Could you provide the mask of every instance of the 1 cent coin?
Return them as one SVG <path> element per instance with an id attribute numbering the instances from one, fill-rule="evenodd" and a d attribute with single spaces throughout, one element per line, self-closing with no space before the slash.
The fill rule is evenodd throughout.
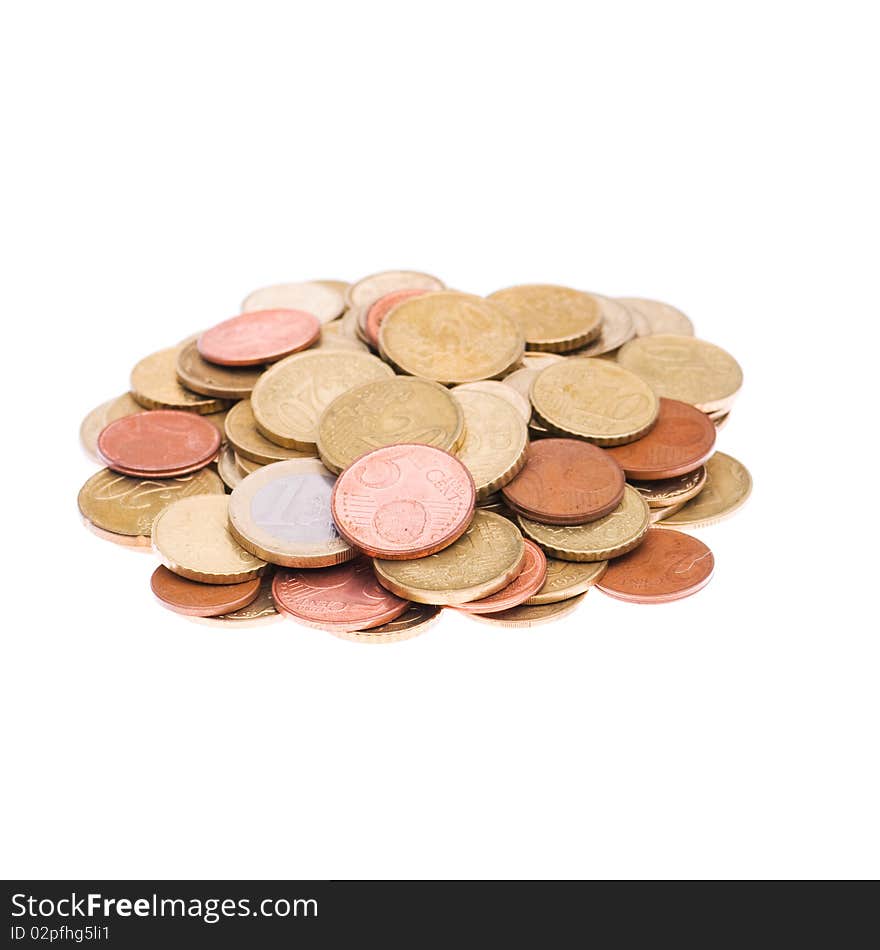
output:
<path id="1" fill-rule="evenodd" d="M 713 453 L 717 429 L 706 414 L 686 403 L 661 397 L 659 414 L 656 424 L 646 435 L 634 442 L 625 445 L 609 447 L 606 451 L 620 466 L 628 478 L 647 480 L 672 478 L 692 472 L 701 466 Z"/>
<path id="2" fill-rule="evenodd" d="M 606 516 L 619 505 L 624 493 L 625 481 L 623 471 L 607 451 L 580 440 L 549 438 L 530 444 L 525 467 L 512 481 L 500 490 L 510 508 L 532 520 L 553 525 L 581 525 Z"/>
<path id="3" fill-rule="evenodd" d="M 466 467 L 450 453 L 432 446 L 410 443 L 383 447 L 367 453 L 351 464 L 338 478 L 331 499 L 331 510 L 339 532 L 349 543 L 372 556 L 388 559 L 413 559 L 437 552 L 450 545 L 466 531 L 473 515 L 475 502 L 474 482 Z"/>
<path id="4" fill-rule="evenodd" d="M 532 597 L 543 585 L 547 568 L 547 560 L 542 550 L 531 541 L 524 540 L 525 553 L 519 573 L 510 584 L 493 594 L 475 601 L 459 605 L 458 609 L 468 613 L 479 614 L 495 613 L 515 607 Z"/>
<path id="5" fill-rule="evenodd" d="M 306 624 L 343 631 L 357 631 L 366 630 L 386 623 L 401 615 L 409 605 L 407 601 L 390 592 L 378 583 L 369 562 L 363 558 L 344 564 L 310 570 L 286 569 L 276 571 L 271 590 L 278 610 Z"/>
<path id="6" fill-rule="evenodd" d="M 212 617 L 232 612 L 247 606 L 256 599 L 260 586 L 260 579 L 257 578 L 237 584 L 224 585 L 206 584 L 184 578 L 170 571 L 164 566 L 160 565 L 154 572 L 151 578 L 151 589 L 162 605 L 175 612 L 189 616 L 202 617 Z"/>
<path id="7" fill-rule="evenodd" d="M 186 474 L 202 468 L 215 458 L 220 447 L 221 437 L 216 427 L 202 417 L 193 413 L 174 410 L 155 410 L 124 417 L 109 424 L 98 437 L 97 446 L 98 455 L 106 466 L 123 474 L 144 477 L 172 477 Z"/>
<path id="8" fill-rule="evenodd" d="M 298 310 L 277 309 L 244 313 L 229 319 L 204 332 L 198 339 L 198 351 L 205 360 L 227 366 L 248 366 L 272 362 L 303 349 L 316 342 L 320 335 L 320 323 L 313 314 Z"/>
<path id="9" fill-rule="evenodd" d="M 682 532 L 666 529 L 651 529 L 638 548 L 612 561 L 597 585 L 598 589 L 615 598 L 634 603 L 661 603 L 681 599 L 697 592 L 710 582 L 714 568 L 714 558 L 710 549 L 700 540 Z"/>

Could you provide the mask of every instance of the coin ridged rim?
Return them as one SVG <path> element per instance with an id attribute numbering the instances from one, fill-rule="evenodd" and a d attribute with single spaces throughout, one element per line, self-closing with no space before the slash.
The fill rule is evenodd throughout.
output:
<path id="1" fill-rule="evenodd" d="M 162 562 L 168 569 L 182 577 L 207 583 L 226 584 L 237 583 L 260 576 L 266 570 L 267 564 L 263 561 L 260 566 L 242 572 L 216 572 L 193 569 L 179 563 L 170 554 L 163 552 L 157 541 L 157 534 L 161 527 L 161 522 L 176 506 L 202 496 L 192 496 L 173 503 L 167 507 L 154 519 L 152 524 L 151 539 L 152 548 Z M 225 493 L 221 496 L 204 496 L 208 497 L 222 497 L 227 504 L 228 510 L 228 497 Z"/>
<path id="2" fill-rule="evenodd" d="M 517 427 L 517 433 L 520 437 L 518 450 L 509 465 L 487 482 L 479 485 L 474 481 L 476 497 L 476 501 L 482 500 L 499 491 L 516 477 L 526 464 L 529 445 L 528 427 L 512 404 L 503 398 L 492 393 L 480 392 L 480 397 L 495 400 L 513 411 L 513 417 L 522 425 Z M 463 447 L 467 433 L 466 425 L 463 437 L 459 450 Z M 457 399 L 453 390 L 451 395 Z M 466 467 L 466 463 L 460 459 Z"/>
<path id="3" fill-rule="evenodd" d="M 424 618 L 403 629 L 391 631 L 382 631 L 383 627 L 396 623 L 405 615 L 406 611 L 397 618 L 375 628 L 356 631 L 347 631 L 329 627 L 322 628 L 336 637 L 343 640 L 365 644 L 382 645 L 407 641 L 419 636 L 438 623 L 443 609 L 440 605 L 434 605 L 414 604 L 414 606 L 430 612 Z"/>
<path id="4" fill-rule="evenodd" d="M 676 477 L 681 479 L 690 474 L 697 474 L 697 480 L 691 488 L 672 497 L 670 501 L 662 501 L 655 499 L 652 505 L 651 488 L 656 482 L 637 479 L 627 479 L 628 484 L 635 488 L 645 498 L 650 508 L 665 508 L 680 501 L 684 503 L 692 499 L 701 492 L 707 481 L 708 474 L 704 463 L 692 472 Z M 656 481 L 666 481 L 665 478 Z"/>
<path id="5" fill-rule="evenodd" d="M 456 417 L 456 425 L 449 437 L 443 444 L 426 443 L 455 455 L 465 440 L 465 421 L 463 408 L 448 389 L 437 382 L 419 377 L 408 377 L 394 376 L 386 379 L 374 380 L 360 385 L 341 394 L 329 403 L 319 419 L 316 444 L 318 455 L 326 468 L 332 473 L 338 475 L 366 452 L 361 452 L 347 461 L 335 454 L 333 445 L 328 443 L 325 420 L 329 420 L 331 411 L 339 404 L 361 392 L 378 385 L 427 387 L 449 399 Z M 378 448 L 397 443 L 388 443 L 374 448 Z M 407 438 L 406 443 L 412 443 L 412 439 Z"/>
<path id="6" fill-rule="evenodd" d="M 566 599 L 545 604 L 522 604 L 496 614 L 465 614 L 470 618 L 481 623 L 500 627 L 515 628 L 529 628 L 552 622 L 573 612 L 587 595 L 588 590 L 575 596 Z M 529 616 L 528 609 L 532 608 L 557 606 L 558 609 L 547 614 Z M 513 611 L 521 612 L 521 617 L 514 616 Z"/>
<path id="7" fill-rule="evenodd" d="M 528 284 L 524 285 L 513 285 L 493 292 L 485 298 L 503 310 L 505 305 L 496 301 L 497 295 L 524 288 L 535 288 L 557 290 L 562 290 L 581 295 L 593 301 L 596 306 L 596 318 L 592 326 L 575 334 L 539 339 L 530 339 L 520 327 L 525 339 L 526 350 L 533 352 L 566 353 L 584 346 L 598 338 L 602 328 L 601 302 L 596 295 L 563 285 L 549 284 Z"/>
<path id="8" fill-rule="evenodd" d="M 650 527 L 650 510 L 645 500 L 632 486 L 626 485 L 624 492 L 624 504 L 628 493 L 636 498 L 644 511 L 642 522 L 636 532 L 623 540 L 617 545 L 605 548 L 586 550 L 577 550 L 573 548 L 563 548 L 541 536 L 540 528 L 551 527 L 555 530 L 577 532 L 598 524 L 598 521 L 579 526 L 546 526 L 520 515 L 516 516 L 516 521 L 523 534 L 536 543 L 548 554 L 557 559 L 580 562 L 592 562 L 610 559 L 625 554 L 639 545 Z M 614 512 L 604 517 L 611 517 Z"/>
<path id="9" fill-rule="evenodd" d="M 442 291 L 404 300 L 390 311 L 380 326 L 378 348 L 380 357 L 402 374 L 431 379 L 448 386 L 499 378 L 508 374 L 518 365 L 525 351 L 525 342 L 514 320 L 498 306 L 491 304 L 484 298 L 471 294 L 465 294 L 455 291 Z M 490 308 L 497 316 L 508 324 L 511 332 L 510 336 L 518 341 L 517 347 L 508 354 L 504 355 L 504 366 L 499 362 L 490 367 L 490 371 L 477 375 L 456 374 L 456 378 L 446 379 L 416 371 L 411 363 L 408 368 L 406 354 L 392 353 L 387 346 L 387 338 L 392 332 L 395 322 L 405 319 L 408 309 L 422 305 L 427 300 L 435 300 L 442 296 L 449 296 L 457 298 L 467 297 L 472 304 Z"/>
<path id="10" fill-rule="evenodd" d="M 352 351 L 314 350 L 296 353 L 274 364 L 264 373 L 251 394 L 251 408 L 257 429 L 266 439 L 283 447 L 297 449 L 304 452 L 316 452 L 316 442 L 306 440 L 300 432 L 295 435 L 288 435 L 274 431 L 265 421 L 260 419 L 261 411 L 259 405 L 261 387 L 267 386 L 273 377 L 292 365 L 298 365 L 295 361 L 312 360 L 342 353 L 349 359 L 357 361 L 368 360 L 386 370 L 385 379 L 394 377 L 394 369 L 372 354 Z"/>
<path id="11" fill-rule="evenodd" d="M 594 562 L 576 562 L 566 561 L 565 564 L 577 564 L 588 565 L 594 568 L 592 572 L 578 582 L 560 590 L 542 594 L 541 589 L 524 602 L 524 606 L 533 606 L 561 602 L 570 599 L 586 592 L 597 583 L 607 568 L 609 563 L 607 560 Z"/>
<path id="12" fill-rule="evenodd" d="M 210 414 L 228 409 L 231 401 L 211 397 L 207 397 L 197 393 L 191 393 L 197 398 L 195 402 L 183 403 L 156 398 L 137 388 L 135 377 L 139 370 L 147 361 L 170 352 L 174 354 L 174 362 L 171 368 L 171 378 L 174 383 L 184 389 L 177 379 L 176 374 L 176 355 L 180 348 L 190 343 L 191 337 L 174 347 L 167 347 L 149 354 L 138 361 L 132 369 L 130 376 L 130 395 L 137 403 L 147 409 L 171 409 L 192 412 L 202 415 Z"/>
<path id="13" fill-rule="evenodd" d="M 686 530 L 707 527 L 725 521 L 744 506 L 750 498 L 754 487 L 754 482 L 751 473 L 742 462 L 727 453 L 715 453 L 725 455 L 730 458 L 740 466 L 749 478 L 748 488 L 744 495 L 733 505 L 710 517 L 683 521 L 674 521 L 670 523 L 663 521 L 657 523 L 657 527 Z M 681 512 L 675 512 L 667 517 L 672 517 Z M 697 494 L 694 498 L 700 497 Z"/>
<path id="14" fill-rule="evenodd" d="M 465 587 L 440 590 L 402 584 L 389 574 L 384 566 L 387 563 L 391 569 L 404 562 L 397 560 L 386 560 L 374 558 L 372 563 L 377 578 L 384 587 L 396 595 L 417 603 L 441 606 L 453 606 L 482 598 L 497 592 L 512 581 L 520 573 L 525 556 L 525 544 L 519 531 L 516 532 L 520 535 L 519 555 L 500 573 L 486 582 Z M 480 510 L 481 517 L 496 519 L 515 530 L 516 526 L 502 516 L 494 513 Z M 414 560 L 429 560 L 427 558 Z"/>
<path id="15" fill-rule="evenodd" d="M 238 400 L 248 397 L 263 370 L 263 366 L 225 366 L 218 364 L 209 364 L 198 351 L 196 342 L 192 341 L 178 351 L 176 370 L 178 381 L 185 387 L 196 393 L 207 396 Z M 224 385 L 216 384 L 196 375 L 185 365 L 184 360 L 189 358 L 193 350 L 196 356 L 216 373 L 227 373 L 233 378 L 239 374 L 242 380 L 239 385 Z"/>
<path id="16" fill-rule="evenodd" d="M 534 413 L 538 421 L 550 431 L 559 434 L 576 437 L 600 446 L 622 445 L 635 441 L 650 431 L 656 423 L 660 408 L 659 398 L 647 382 L 632 371 L 622 367 L 616 368 L 630 375 L 646 388 L 648 394 L 653 397 L 654 411 L 650 422 L 614 435 L 598 435 L 579 430 L 563 421 L 552 420 L 541 410 L 535 400 L 535 390 L 542 376 L 557 369 L 558 364 L 546 367 L 538 372 L 537 376 L 532 381 L 529 391 Z"/>
<path id="17" fill-rule="evenodd" d="M 270 563 L 289 568 L 308 568 L 329 567 L 352 560 L 359 554 L 339 533 L 339 543 L 344 546 L 340 551 L 332 551 L 327 549 L 307 551 L 302 547 L 298 552 L 293 549 L 302 543 L 291 542 L 270 547 L 265 541 L 255 540 L 253 531 L 248 535 L 249 508 L 255 494 L 267 484 L 289 474 L 303 474 L 332 475 L 318 459 L 296 459 L 274 463 L 249 474 L 238 484 L 229 497 L 228 517 L 230 533 L 244 549 Z M 319 543 L 310 543 L 305 547 L 320 548 Z M 259 528 L 261 535 L 267 533 Z"/>
<path id="18" fill-rule="evenodd" d="M 265 437 L 257 427 L 249 399 L 241 399 L 228 411 L 224 425 L 225 437 L 234 449 L 237 456 L 262 465 L 269 464 L 276 461 L 284 461 L 302 458 L 315 458 L 314 453 L 309 453 L 299 450 L 280 446 Z M 239 416 L 249 411 L 254 419 L 253 429 L 255 434 L 269 445 L 264 452 L 262 446 L 257 448 L 240 438 L 241 432 L 234 432 Z"/>

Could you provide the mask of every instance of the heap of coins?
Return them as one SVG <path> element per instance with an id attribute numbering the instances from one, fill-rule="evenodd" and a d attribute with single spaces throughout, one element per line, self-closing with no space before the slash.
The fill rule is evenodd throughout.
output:
<path id="1" fill-rule="evenodd" d="M 446 607 L 491 625 L 528 626 L 569 614 L 592 587 L 622 601 L 659 604 L 699 592 L 713 576 L 714 554 L 686 530 L 711 524 L 738 509 L 750 495 L 751 477 L 743 465 L 714 446 L 743 382 L 740 366 L 725 350 L 694 337 L 690 319 L 668 304 L 640 298 L 611 298 L 561 286 L 520 284 L 482 297 L 451 290 L 431 274 L 389 270 L 350 284 L 326 279 L 260 288 L 245 299 L 239 314 L 140 361 L 130 373 L 130 391 L 93 409 L 81 426 L 82 443 L 103 468 L 86 481 L 77 499 L 83 520 L 101 538 L 160 557 L 150 585 L 159 603 L 178 613 L 231 628 L 286 616 L 351 640 L 380 643 L 407 639 L 426 630 Z"/>

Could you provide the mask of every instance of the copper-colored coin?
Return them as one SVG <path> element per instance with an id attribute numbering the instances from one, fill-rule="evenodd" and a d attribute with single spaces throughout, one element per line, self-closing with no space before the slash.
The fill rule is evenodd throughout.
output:
<path id="1" fill-rule="evenodd" d="M 378 339 L 379 329 L 387 314 L 398 304 L 405 300 L 430 292 L 423 289 L 400 289 L 384 295 L 377 300 L 365 310 L 364 324 L 363 329 L 367 339 L 374 347 L 378 347 Z"/>
<path id="2" fill-rule="evenodd" d="M 467 530 L 474 512 L 475 490 L 473 479 L 463 463 L 444 450 L 423 444 L 406 443 L 379 448 L 360 457 L 341 473 L 333 489 L 331 509 L 338 531 L 349 543 L 371 556 L 386 559 L 413 559 L 428 555 L 448 547 Z"/>
<path id="3" fill-rule="evenodd" d="M 623 498 L 625 481 L 623 471 L 606 450 L 583 441 L 572 439 L 546 438 L 530 445 L 525 467 L 513 480 L 501 489 L 504 498 L 510 508 L 532 520 L 552 525 L 581 525 L 603 517 L 615 509 Z"/>
<path id="4" fill-rule="evenodd" d="M 666 479 L 692 472 L 701 466 L 713 453 L 717 430 L 706 414 L 686 403 L 661 397 L 658 419 L 653 428 L 645 436 L 629 444 L 609 447 L 605 450 L 623 469 L 627 477 L 642 480 Z"/>
<path id="5" fill-rule="evenodd" d="M 714 558 L 710 549 L 700 540 L 684 533 L 668 529 L 650 529 L 639 547 L 627 554 L 613 560 L 596 586 L 606 594 L 632 603 L 661 603 L 681 599 L 701 590 L 711 579 L 714 568 Z"/>
<path id="6" fill-rule="evenodd" d="M 512 608 L 523 603 L 541 588 L 545 579 L 547 568 L 547 560 L 542 550 L 531 541 L 524 539 L 525 552 L 519 574 L 511 583 L 497 592 L 481 599 L 460 605 L 456 608 L 468 613 L 481 614 L 494 613 Z"/>
<path id="7" fill-rule="evenodd" d="M 314 315 L 298 310 L 275 309 L 244 313 L 223 322 L 204 332 L 198 339 L 198 351 L 206 361 L 228 366 L 246 366 L 272 362 L 310 346 L 320 337 L 320 323 Z"/>
<path id="8" fill-rule="evenodd" d="M 533 605 L 523 604 L 495 614 L 468 614 L 472 619 L 491 626 L 517 628 L 529 628 L 554 621 L 573 612 L 585 598 L 586 592 L 580 594 L 561 601 Z"/>
<path id="9" fill-rule="evenodd" d="M 438 606 L 420 604 L 411 602 L 403 613 L 394 619 L 371 629 L 354 631 L 342 630 L 331 627 L 325 628 L 331 633 L 340 638 L 354 642 L 374 644 L 387 644 L 399 642 L 417 637 L 436 624 L 440 617 L 442 608 Z"/>
<path id="10" fill-rule="evenodd" d="M 247 398 L 263 371 L 263 366 L 224 366 L 206 361 L 198 351 L 197 343 L 193 340 L 178 352 L 176 370 L 179 381 L 190 390 L 203 395 L 222 397 L 233 399 Z"/>
<path id="11" fill-rule="evenodd" d="M 163 566 L 159 566 L 154 572 L 151 578 L 151 589 L 159 601 L 170 610 L 184 615 L 200 617 L 212 617 L 228 613 L 247 606 L 256 598 L 260 588 L 260 579 L 256 578 L 237 584 L 220 585 L 203 583 L 184 578 L 174 573 Z"/>
<path id="12" fill-rule="evenodd" d="M 369 562 L 361 558 L 347 563 L 319 569 L 282 569 L 277 571 L 273 580 L 272 593 L 279 610 L 306 624 L 341 630 L 359 631 L 378 626 L 399 616 L 407 609 L 409 602 L 393 594 L 378 583 Z"/>
<path id="13" fill-rule="evenodd" d="M 98 455 L 106 466 L 122 474 L 145 477 L 174 477 L 198 470 L 214 459 L 219 449 L 221 441 L 219 431 L 201 416 L 189 412 L 174 410 L 154 410 L 121 418 L 109 424 L 100 434 L 97 445 Z"/>

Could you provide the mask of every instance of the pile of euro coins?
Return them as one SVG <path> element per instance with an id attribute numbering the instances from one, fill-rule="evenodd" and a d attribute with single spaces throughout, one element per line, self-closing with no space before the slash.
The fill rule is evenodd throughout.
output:
<path id="1" fill-rule="evenodd" d="M 353 641 L 383 643 L 411 638 L 434 624 L 445 607 L 492 625 L 529 626 L 563 616 L 577 608 L 591 587 L 619 600 L 645 604 L 677 600 L 700 591 L 713 576 L 714 554 L 688 530 L 711 524 L 743 506 L 752 486 L 747 468 L 714 445 L 742 385 L 741 367 L 724 349 L 696 338 L 690 320 L 674 307 L 650 299 L 609 297 L 555 285 L 518 285 L 482 297 L 451 290 L 431 274 L 389 270 L 352 283 L 322 280 L 267 286 L 248 295 L 237 315 L 143 359 L 131 370 L 129 391 L 89 412 L 80 429 L 83 446 L 104 467 L 85 482 L 77 500 L 84 524 L 102 539 L 159 556 L 150 584 L 158 602 L 177 613 L 234 629 L 286 616 Z"/>

